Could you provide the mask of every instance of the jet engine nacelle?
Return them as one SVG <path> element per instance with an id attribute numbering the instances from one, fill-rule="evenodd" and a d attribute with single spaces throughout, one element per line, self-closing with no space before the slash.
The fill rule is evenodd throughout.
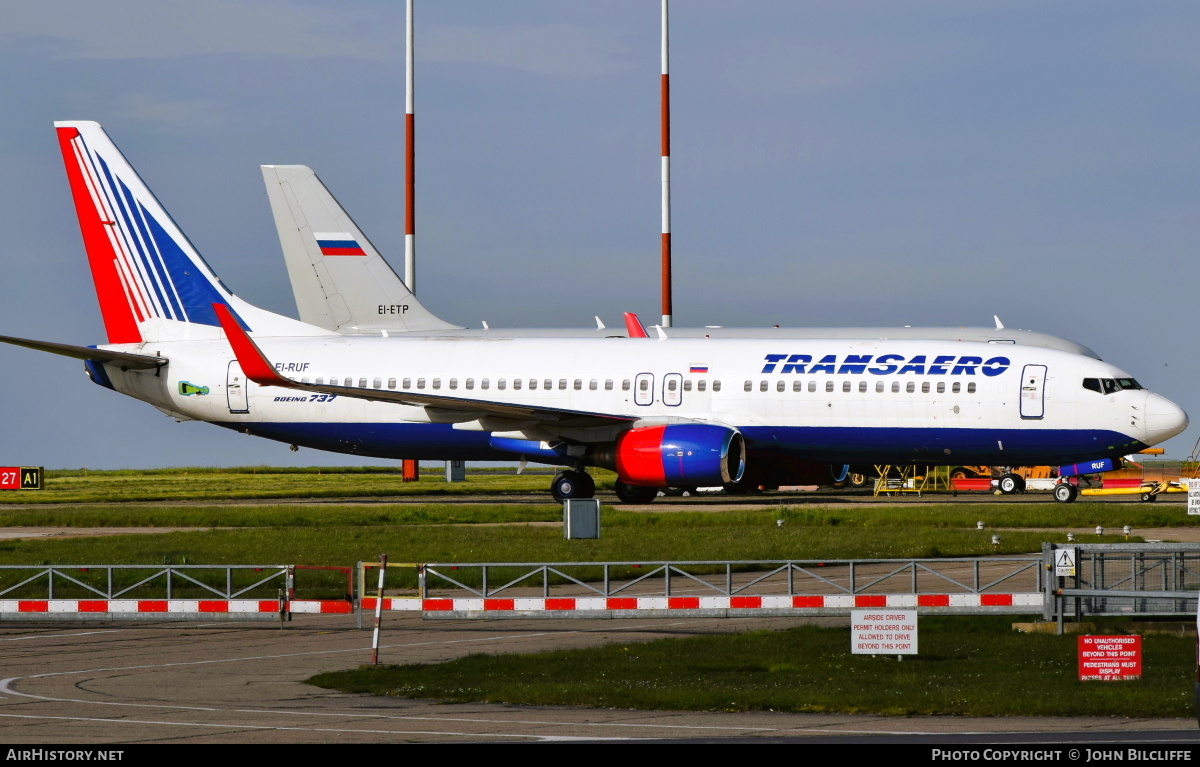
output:
<path id="1" fill-rule="evenodd" d="M 743 435 L 735 429 L 718 425 L 685 423 L 632 429 L 619 435 L 611 456 L 611 463 L 621 481 L 633 485 L 658 487 L 677 486 L 710 486 L 736 482 L 741 479 L 745 468 L 745 447 Z"/>

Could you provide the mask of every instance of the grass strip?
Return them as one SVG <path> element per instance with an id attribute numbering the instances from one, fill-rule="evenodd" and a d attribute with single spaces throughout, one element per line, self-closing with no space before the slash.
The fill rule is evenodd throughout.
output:
<path id="1" fill-rule="evenodd" d="M 787 630 L 666 640 L 533 654 L 493 655 L 475 654 L 442 664 L 369 667 L 314 676 L 308 683 L 340 691 L 451 701 L 695 711 L 764 711 L 898 715 L 1192 717 L 1196 638 L 1153 634 L 1144 638 L 1143 679 L 1123 682 L 1078 682 L 1075 636 L 1012 633 L 1009 617 L 969 616 L 920 618 L 920 655 L 907 657 L 850 655 L 850 628 L 799 627 Z"/>

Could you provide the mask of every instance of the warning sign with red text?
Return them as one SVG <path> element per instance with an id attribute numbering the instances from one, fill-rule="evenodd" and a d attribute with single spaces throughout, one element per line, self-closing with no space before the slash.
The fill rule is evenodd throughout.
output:
<path id="1" fill-rule="evenodd" d="M 881 609 L 868 611 L 856 610 L 852 611 L 852 654 L 918 654 L 917 614 L 916 610 L 891 610 Z"/>
<path id="2" fill-rule="evenodd" d="M 1079 680 L 1084 681 L 1092 680 L 1101 681 L 1116 681 L 1140 679 L 1142 675 L 1142 636 L 1079 636 L 1078 641 Z"/>

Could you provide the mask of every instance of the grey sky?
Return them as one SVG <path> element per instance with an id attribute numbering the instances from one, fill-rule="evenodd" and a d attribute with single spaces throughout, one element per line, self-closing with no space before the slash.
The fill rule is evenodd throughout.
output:
<path id="1" fill-rule="evenodd" d="M 987 325 L 995 312 L 1009 325 L 1075 338 L 1199 417 L 1190 293 L 1200 241 L 1196 89 L 1200 82 L 1200 6 L 1181 2 L 675 2 L 672 7 L 673 203 L 677 325 Z M 312 165 L 398 270 L 402 269 L 403 5 L 397 2 L 48 1 L 7 5 L 0 33 L 0 72 L 7 108 L 0 112 L 0 214 L 6 236 L 0 259 L 0 332 L 85 344 L 104 340 L 51 121 L 99 120 L 223 279 L 242 297 L 272 310 L 295 314 L 258 167 L 261 162 Z M 417 1 L 418 250 L 420 298 L 445 319 L 473 325 L 590 325 L 593 313 L 617 323 L 623 310 L 658 315 L 658 2 Z M 18 349 L 0 349 L 4 425 L 0 463 L 98 467 L 343 461 L 199 424 L 177 424 L 148 407 L 88 383 L 76 362 Z M 1187 456 L 1196 437 L 1189 431 L 1168 445 L 1175 457 Z"/>

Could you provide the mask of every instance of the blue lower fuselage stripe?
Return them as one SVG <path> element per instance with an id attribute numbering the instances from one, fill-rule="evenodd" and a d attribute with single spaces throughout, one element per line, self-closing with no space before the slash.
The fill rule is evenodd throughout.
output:
<path id="1" fill-rule="evenodd" d="M 937 465 L 1057 465 L 1128 454 L 1146 447 L 1132 437 L 1106 430 L 1046 430 L 1024 429 L 994 430 L 898 428 L 811 427 L 752 427 L 740 427 L 746 441 L 748 467 L 754 464 L 755 456 L 793 458 L 829 464 L 867 463 Z M 504 461 L 519 459 L 520 454 L 494 448 L 489 432 L 458 430 L 447 424 L 383 423 L 282 423 L 224 422 L 217 425 L 277 441 L 322 450 L 389 459 Z M 545 460 L 546 456 L 529 455 L 530 460 Z"/>

